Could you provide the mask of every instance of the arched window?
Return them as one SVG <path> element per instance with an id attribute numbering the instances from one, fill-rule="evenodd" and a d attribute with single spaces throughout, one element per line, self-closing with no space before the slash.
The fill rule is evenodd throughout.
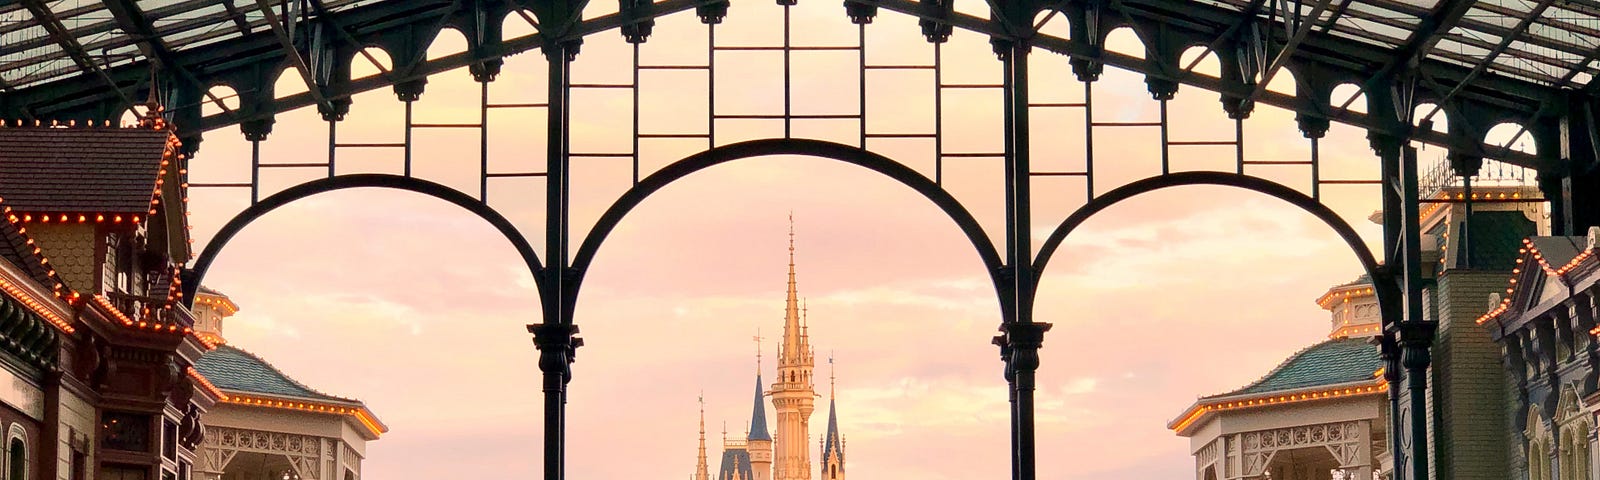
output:
<path id="1" fill-rule="evenodd" d="M 1589 449 L 1588 439 L 1591 428 L 1586 414 L 1581 411 L 1580 402 L 1575 388 L 1569 386 L 1562 391 L 1555 420 L 1559 430 L 1558 451 L 1560 480 L 1590 480 Z"/>
<path id="2" fill-rule="evenodd" d="M 1539 406 L 1534 405 L 1529 408 L 1524 434 L 1527 441 L 1527 456 L 1528 480 L 1551 480 L 1551 474 L 1552 434 L 1543 420 Z"/>
<path id="3" fill-rule="evenodd" d="M 28 453 L 26 430 L 19 424 L 13 423 L 8 431 L 6 446 L 6 460 L 5 476 L 6 480 L 27 480 L 30 461 Z"/>

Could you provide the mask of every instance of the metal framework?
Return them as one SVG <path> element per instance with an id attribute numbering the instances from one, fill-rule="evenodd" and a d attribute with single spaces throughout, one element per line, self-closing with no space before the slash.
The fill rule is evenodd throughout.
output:
<path id="1" fill-rule="evenodd" d="M 730 14 L 729 0 L 623 0 L 608 14 L 584 0 L 0 0 L 0 117 L 19 124 L 72 120 L 112 122 L 148 98 L 158 98 L 193 155 L 204 132 L 237 124 L 254 147 L 247 181 L 189 184 L 194 188 L 249 189 L 251 204 L 215 236 L 188 272 L 184 287 L 194 289 L 229 238 L 269 210 L 320 192 L 355 187 L 399 188 L 442 198 L 487 220 L 511 240 L 537 281 L 545 322 L 528 326 L 541 355 L 545 400 L 544 479 L 564 479 L 565 393 L 580 340 L 573 310 L 587 268 L 612 228 L 650 194 L 687 175 L 720 164 L 771 155 L 805 155 L 854 164 L 908 186 L 942 209 L 972 242 L 994 284 L 1003 317 L 996 338 L 1011 389 L 1012 479 L 1035 479 L 1033 375 L 1048 325 L 1032 318 L 1039 276 L 1063 240 L 1086 218 L 1123 199 L 1170 186 L 1205 184 L 1243 188 L 1282 199 L 1319 217 L 1347 240 L 1375 284 L 1383 314 L 1382 347 L 1390 389 L 1397 478 L 1428 479 L 1425 376 L 1436 323 L 1424 317 L 1416 143 L 1443 147 L 1466 188 L 1486 158 L 1535 170 L 1552 210 L 1555 235 L 1600 224 L 1600 134 L 1594 126 L 1594 105 L 1600 97 L 1600 0 L 988 0 L 845 0 L 839 15 L 859 31 L 850 43 L 811 46 L 793 41 L 792 0 L 782 0 L 781 43 L 733 44 L 718 40 L 717 29 Z M 421 128 L 477 131 L 482 152 L 475 165 L 479 190 L 464 193 L 412 176 L 413 132 Z M 854 111 L 806 112 L 796 109 L 793 56 L 804 51 L 856 56 L 859 103 Z M 736 52 L 775 56 L 783 66 L 782 111 L 734 113 L 717 101 L 719 57 Z M 641 89 L 661 70 L 706 74 L 704 128 L 646 131 L 640 121 Z M 935 119 L 931 131 L 891 131 L 869 122 L 869 78 L 891 71 L 927 73 L 932 81 L 914 86 L 931 92 Z M 1096 189 L 1096 132 L 1125 128 L 1158 130 L 1161 174 L 1104 192 Z M 1005 239 L 998 245 L 947 188 L 947 162 L 986 158 L 1004 165 Z M 571 162 L 629 160 L 632 185 L 578 242 L 570 232 Z M 573 151 L 571 137 L 572 92 L 592 90 L 627 96 L 633 104 L 628 145 L 605 151 Z M 488 151 L 491 110 L 542 111 L 547 120 L 544 170 L 495 170 Z M 947 142 L 945 95 L 955 90 L 998 92 L 1004 147 L 993 151 L 952 150 Z M 476 123 L 417 123 L 411 110 L 430 76 L 464 66 L 481 83 Z M 326 161 L 270 162 L 260 157 L 277 113 L 314 105 L 329 126 Z M 340 142 L 337 128 L 356 94 L 390 86 L 405 105 L 403 142 Z M 1312 153 L 1304 160 L 1258 160 L 1246 156 L 1243 124 L 1258 103 L 1293 111 Z M 1084 160 L 1082 169 L 1046 170 L 1031 162 L 1031 113 L 1043 111 L 1082 113 Z M 1228 139 L 1171 139 L 1168 103 L 1183 84 L 1218 93 L 1235 129 Z M 506 178 L 546 182 L 543 259 L 515 227 L 490 207 L 491 180 Z M 1141 74 L 1160 109 L 1158 121 L 1118 121 L 1095 116 L 1093 88 L 1107 66 Z M 1378 179 L 1323 179 L 1319 142 L 1333 121 L 1364 129 L 1382 169 Z M 1381 193 L 1384 250 L 1375 254 L 1320 200 L 1325 185 L 1375 184 Z M 631 82 L 574 83 L 571 69 L 585 38 L 615 30 L 632 46 Z M 931 61 L 871 62 L 867 32 L 879 12 L 916 18 L 932 51 Z M 658 17 L 693 15 L 704 24 L 704 62 L 653 64 L 641 61 Z M 1032 182 L 1051 177 L 1082 181 L 1085 200 L 1034 253 Z M 545 102 L 494 103 L 489 90 L 507 56 L 534 50 L 543 52 L 548 74 Z M 993 48 L 998 84 L 947 81 L 944 46 L 957 31 L 988 37 Z M 1080 101 L 1038 102 L 1030 100 L 1030 53 L 1065 56 L 1084 92 Z M 393 174 L 343 174 L 336 160 L 348 149 L 398 149 L 404 165 Z M 1217 146 L 1234 150 L 1232 172 L 1186 172 L 1172 166 L 1174 152 Z M 659 169 L 641 168 L 641 144 L 663 140 L 704 141 L 704 150 Z M 873 152 L 886 140 L 932 143 L 931 173 Z M 736 144 L 718 140 L 719 125 L 729 122 L 782 122 L 783 134 Z M 804 139 L 794 125 L 812 121 L 854 122 L 858 133 L 850 144 Z M 317 173 L 322 178 L 261 198 L 262 172 L 275 168 Z M 426 48 L 447 27 L 468 38 L 466 52 L 429 59 Z M 1107 34 L 1128 26 L 1147 48 L 1141 57 L 1106 50 Z M 1252 175 L 1270 166 L 1291 167 L 1308 175 L 1306 192 Z M 1486 144 L 1487 130 L 1506 121 L 1522 126 L 1511 143 Z M 221 84 L 236 91 L 238 106 L 206 114 L 201 104 L 226 105 L 210 88 Z M 274 84 L 288 70 L 308 86 L 303 93 L 277 95 Z M 526 20 L 538 33 L 504 39 L 502 25 L 507 18 Z M 1296 79 L 1293 95 L 1266 88 L 1287 71 Z M 377 65 L 380 74 L 352 79 L 351 62 Z M 1349 83 L 1362 94 L 1334 105 L 1333 90 Z M 1208 54 L 1222 65 L 1218 76 L 1196 72 Z M 1506 147 L 1525 135 L 1534 141 L 1538 155 Z M 1044 28 L 1054 20 L 1068 23 L 1070 35 L 1050 35 Z M 394 60 L 387 66 L 365 50 L 379 46 Z M 1443 111 L 1449 129 L 1423 128 Z M 1191 46 L 1205 49 L 1195 61 L 1179 61 Z M 958 11 L 956 2 L 971 2 L 981 16 Z"/>

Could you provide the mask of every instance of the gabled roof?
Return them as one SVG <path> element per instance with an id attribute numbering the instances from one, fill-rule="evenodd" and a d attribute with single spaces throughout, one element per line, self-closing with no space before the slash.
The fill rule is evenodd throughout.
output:
<path id="1" fill-rule="evenodd" d="M 194 367 L 220 390 L 251 394 L 271 395 L 280 397 L 359 404 L 358 400 L 329 395 L 316 391 L 297 381 L 258 356 L 232 346 L 220 345 L 215 349 L 204 354 Z"/>
<path id="2" fill-rule="evenodd" d="M 1572 281 L 1566 277 L 1571 273 L 1578 276 L 1589 275 L 1600 261 L 1596 256 L 1597 243 L 1600 243 L 1600 227 L 1591 227 L 1586 236 L 1549 236 L 1529 237 L 1524 240 L 1504 294 L 1495 294 L 1498 300 L 1488 311 L 1476 320 L 1479 325 L 1512 312 L 1508 319 L 1516 319 L 1522 315 L 1522 311 L 1535 306 L 1540 301 L 1544 284 L 1552 277 L 1562 277 L 1561 281 Z M 1504 332 L 1494 332 L 1498 335 Z"/>
<path id="3" fill-rule="evenodd" d="M 750 426 L 750 431 L 746 440 L 762 440 L 771 441 L 772 439 L 766 425 L 765 412 L 765 406 L 763 400 L 762 380 L 759 372 L 756 381 L 752 415 Z"/>
<path id="4" fill-rule="evenodd" d="M 1376 347 L 1368 343 L 1366 338 L 1344 338 L 1329 340 L 1310 346 L 1291 356 L 1259 380 L 1237 390 L 1204 398 L 1208 399 L 1250 394 L 1259 394 L 1369 380 L 1383 364 Z"/>
<path id="5" fill-rule="evenodd" d="M 163 162 L 171 152 L 169 148 L 175 140 L 168 130 L 149 127 L 129 128 L 14 128 L 0 128 L 0 195 L 15 209 L 22 212 L 119 213 L 143 214 L 151 208 Z"/>

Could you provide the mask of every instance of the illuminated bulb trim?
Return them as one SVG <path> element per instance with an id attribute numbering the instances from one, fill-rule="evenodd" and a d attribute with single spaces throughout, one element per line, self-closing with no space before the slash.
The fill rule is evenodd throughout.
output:
<path id="1" fill-rule="evenodd" d="M 42 302 L 35 300 L 24 290 L 5 278 L 0 277 L 0 287 L 12 297 L 23 304 L 61 330 L 66 333 L 74 333 L 75 329 L 70 323 L 44 306 Z"/>
<path id="2" fill-rule="evenodd" d="M 1530 255 L 1535 259 L 1546 276 L 1563 276 L 1575 269 L 1594 256 L 1595 252 L 1594 248 L 1587 247 L 1576 255 L 1564 265 L 1557 267 L 1551 266 L 1535 245 L 1527 238 L 1523 238 L 1523 248 L 1518 251 L 1520 255 Z M 1520 256 L 1516 261 L 1517 266 L 1508 280 L 1508 287 L 1500 303 L 1477 319 L 1476 323 L 1481 325 L 1492 319 L 1496 318 L 1508 310 L 1515 294 L 1515 288 L 1518 281 L 1517 276 L 1521 274 L 1521 266 L 1526 262 Z M 1596 331 L 1591 331 L 1591 334 L 1600 334 Z"/>
<path id="3" fill-rule="evenodd" d="M 1344 384 L 1313 390 L 1281 392 L 1213 399 L 1196 403 L 1167 426 L 1173 432 L 1182 432 L 1208 414 L 1233 410 L 1284 405 L 1312 401 L 1373 395 L 1387 392 L 1389 385 L 1382 379 L 1381 374 L 1375 380 Z"/>
<path id="4" fill-rule="evenodd" d="M 230 397 L 222 391 L 193 367 L 188 367 L 186 371 L 189 377 L 195 381 L 205 391 L 218 398 L 219 401 L 227 401 Z"/>
<path id="5" fill-rule="evenodd" d="M 298 400 L 287 400 L 276 398 L 243 394 L 228 395 L 223 401 L 226 403 L 257 407 L 304 411 L 314 413 L 328 414 L 348 416 L 354 418 L 370 432 L 376 438 L 389 430 L 363 405 L 346 405 Z"/>

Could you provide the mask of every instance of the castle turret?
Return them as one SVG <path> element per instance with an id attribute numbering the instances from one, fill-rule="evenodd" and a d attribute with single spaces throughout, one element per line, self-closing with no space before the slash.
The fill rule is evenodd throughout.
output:
<path id="1" fill-rule="evenodd" d="M 746 439 L 751 473 L 749 480 L 770 480 L 772 474 L 773 454 L 773 439 L 768 430 L 765 413 L 765 406 L 763 402 L 762 378 L 758 372 L 756 381 L 750 429 Z"/>
<path id="2" fill-rule="evenodd" d="M 777 434 L 774 444 L 774 460 L 773 479 L 778 480 L 810 480 L 809 443 L 809 418 L 814 409 L 813 405 L 815 394 L 812 382 L 813 356 L 798 297 L 794 257 L 794 234 L 792 214 L 790 218 L 788 279 L 783 339 L 779 354 L 778 379 L 773 385 L 771 396 L 778 417 Z"/>
<path id="3" fill-rule="evenodd" d="M 839 432 L 836 413 L 836 396 L 832 368 L 833 360 L 830 355 L 830 402 L 828 416 L 827 430 L 824 437 L 821 450 L 821 480 L 845 480 L 844 450 L 843 442 Z"/>

